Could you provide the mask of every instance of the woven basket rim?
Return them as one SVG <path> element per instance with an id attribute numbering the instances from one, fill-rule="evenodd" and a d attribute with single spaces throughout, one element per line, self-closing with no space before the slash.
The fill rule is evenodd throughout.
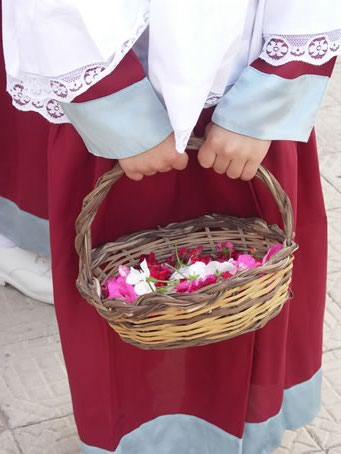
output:
<path id="1" fill-rule="evenodd" d="M 276 224 L 270 224 L 258 217 L 241 218 L 223 214 L 209 214 L 181 222 L 173 222 L 165 226 L 122 235 L 113 242 L 106 243 L 96 248 L 92 247 L 91 227 L 101 204 L 112 187 L 123 175 L 123 169 L 118 165 L 98 179 L 95 189 L 85 197 L 81 212 L 76 221 L 76 232 L 75 247 L 80 259 L 77 286 L 81 294 L 125 341 L 140 348 L 163 349 L 202 345 L 227 339 L 262 327 L 278 313 L 291 295 L 289 286 L 291 282 L 294 253 L 298 247 L 294 240 L 294 219 L 290 199 L 276 178 L 263 165 L 257 170 L 257 177 L 270 191 L 282 216 L 283 230 Z M 217 242 L 231 240 L 239 250 L 247 252 L 250 247 L 256 247 L 262 257 L 272 244 L 281 243 L 284 248 L 259 267 L 240 271 L 230 278 L 202 288 L 192 293 L 174 293 L 165 294 L 152 292 L 142 296 L 132 305 L 118 298 L 108 299 L 103 297 L 101 285 L 107 278 L 117 274 L 119 264 L 137 265 L 141 255 L 154 251 L 158 260 L 164 260 L 179 247 L 191 248 L 202 245 L 205 253 L 215 250 Z M 196 150 L 200 145 L 200 140 L 195 140 L 192 145 Z"/>
<path id="2" fill-rule="evenodd" d="M 226 223 L 226 221 L 231 221 L 237 224 L 243 223 L 243 232 L 252 233 L 251 229 L 255 224 L 262 225 L 270 230 L 267 234 L 272 234 L 278 238 L 278 241 L 287 244 L 288 241 L 284 232 L 277 224 L 269 224 L 261 218 L 256 216 L 244 218 L 240 218 L 235 216 L 214 213 L 212 214 L 208 214 L 187 220 L 183 221 L 170 223 L 165 226 L 157 226 L 157 228 L 140 230 L 119 236 L 116 240 L 109 242 L 94 248 L 93 251 L 100 249 L 110 244 L 123 245 L 128 239 L 135 238 L 137 239 L 141 237 L 141 241 L 144 239 L 155 236 L 161 239 L 170 235 L 175 231 L 184 228 L 188 229 L 188 233 L 193 233 L 201 231 L 203 226 L 198 223 L 202 220 L 205 225 L 209 225 L 210 221 L 217 222 Z M 221 227 L 221 231 L 230 230 L 222 225 Z M 296 244 L 295 243 L 292 239 L 292 244 Z"/>
<path id="3" fill-rule="evenodd" d="M 167 306 L 167 299 L 170 306 L 175 304 L 194 307 L 203 303 L 202 299 L 213 298 L 225 291 L 244 284 L 251 281 L 264 274 L 274 273 L 286 266 L 288 260 L 299 247 L 293 240 L 288 246 L 286 237 L 282 229 L 276 224 L 268 224 L 262 219 L 258 217 L 239 218 L 235 216 L 224 215 L 220 214 L 210 214 L 201 216 L 197 218 L 179 222 L 173 222 L 163 227 L 143 230 L 121 236 L 114 241 L 106 243 L 93 249 L 91 253 L 91 266 L 94 283 L 94 289 L 99 300 L 98 304 L 105 308 L 126 308 L 128 305 L 132 312 L 142 305 L 150 304 L 155 299 L 162 299 Z M 220 231 L 231 230 L 225 226 L 227 219 L 237 224 L 243 223 L 243 233 L 251 233 L 247 230 L 254 228 L 256 223 L 258 227 L 262 226 L 270 231 L 266 231 L 266 240 L 270 243 L 280 242 L 284 248 L 276 254 L 267 262 L 256 268 L 239 271 L 237 274 L 219 283 L 212 284 L 190 293 L 171 293 L 162 295 L 158 293 L 152 293 L 139 297 L 137 301 L 133 304 L 128 304 L 123 300 L 115 298 L 110 299 L 102 297 L 99 293 L 102 284 L 95 271 L 101 264 L 106 263 L 106 259 L 100 255 L 104 249 L 114 245 L 120 247 L 125 244 L 128 239 L 137 239 L 133 247 L 146 246 L 145 242 L 151 237 L 163 239 L 168 232 L 169 236 L 175 231 L 180 230 L 186 225 L 190 233 L 204 231 L 203 225 L 199 225 L 197 221 L 203 221 L 205 226 L 218 221 L 222 223 Z M 137 263 L 138 259 L 126 262 L 130 265 Z M 98 262 L 96 256 L 102 257 Z M 269 237 L 272 233 L 273 238 Z M 252 233 L 256 233 L 253 229 Z"/>

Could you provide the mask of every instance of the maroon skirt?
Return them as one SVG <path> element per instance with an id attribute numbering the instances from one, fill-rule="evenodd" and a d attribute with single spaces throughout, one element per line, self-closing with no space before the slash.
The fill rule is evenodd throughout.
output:
<path id="1" fill-rule="evenodd" d="M 10 95 L 6 91 L 6 80 L 5 67 L 2 55 L 0 53 L 0 106 L 1 124 L 0 147 L 0 196 L 10 200 L 22 209 L 41 218 L 47 218 L 47 151 L 49 124 L 38 113 L 28 112 L 21 112 L 13 108 Z"/>
<path id="2" fill-rule="evenodd" d="M 71 390 L 75 418 L 84 452 L 151 453 L 164 454 L 169 452 L 149 436 L 149 446 L 144 449 L 142 436 L 139 451 L 129 450 L 129 437 L 135 437 L 153 421 L 161 422 L 163 416 L 187 415 L 194 418 L 187 420 L 189 440 L 191 428 L 189 421 L 203 421 L 210 429 L 237 442 L 238 450 L 225 452 L 269 452 L 279 442 L 282 430 L 308 422 L 318 411 L 320 385 L 316 377 L 321 367 L 323 318 L 325 305 L 327 244 L 326 217 L 321 187 L 315 137 L 314 133 L 307 144 L 281 141 L 273 143 L 264 163 L 279 180 L 289 195 L 294 208 L 296 240 L 300 247 L 295 260 L 292 287 L 294 297 L 276 318 L 261 330 L 213 345 L 168 351 L 142 351 L 123 342 L 89 304 L 79 296 L 75 284 L 78 268 L 78 258 L 74 250 L 75 220 L 80 211 L 83 198 L 94 186 L 97 179 L 114 165 L 113 161 L 92 156 L 85 148 L 82 141 L 71 125 L 51 126 L 49 149 L 49 207 L 56 311 Z M 194 151 L 189 151 L 190 161 L 186 171 L 175 171 L 146 178 L 138 183 L 123 177 L 113 188 L 99 212 L 93 227 L 93 241 L 95 246 L 111 241 L 124 234 L 197 217 L 208 213 L 222 213 L 240 217 L 258 216 L 282 226 L 282 220 L 275 202 L 260 181 L 245 182 L 231 179 L 200 167 Z M 297 392 L 314 379 L 315 389 L 303 397 L 315 406 L 307 415 L 304 400 L 295 412 L 302 413 L 301 423 L 284 423 L 276 442 L 253 440 L 254 444 L 262 442 L 258 451 L 252 451 L 253 428 L 282 414 L 286 391 Z M 176 453 L 215 453 L 214 436 L 212 446 L 199 452 L 192 444 Z M 252 443 L 240 448 L 247 431 Z M 197 129 L 202 131 L 208 120 L 202 119 Z M 157 433 L 159 426 L 154 425 L 149 433 Z M 161 438 L 167 438 L 168 422 Z M 173 447 L 178 446 L 173 433 Z M 207 434 L 205 443 L 212 439 Z"/>
<path id="3" fill-rule="evenodd" d="M 5 66 L 2 54 L 0 52 L 0 111 L 1 123 L 0 146 L 0 233 L 10 238 L 19 246 L 45 255 L 49 254 L 48 214 L 47 179 L 47 153 L 49 125 L 38 113 L 30 112 L 21 112 L 13 107 L 11 97 L 6 91 L 6 81 Z M 0 47 L 1 45 L 1 29 L 0 31 Z"/>

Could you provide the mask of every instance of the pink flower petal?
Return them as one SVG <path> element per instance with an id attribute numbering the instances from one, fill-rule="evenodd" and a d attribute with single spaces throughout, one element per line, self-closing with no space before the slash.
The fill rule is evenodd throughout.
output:
<path id="1" fill-rule="evenodd" d="M 130 303 L 132 303 L 136 301 L 138 297 L 132 285 L 127 284 L 125 279 L 122 275 L 112 279 L 108 281 L 107 286 L 108 294 L 108 298 L 117 298 L 122 299 Z"/>
<path id="2" fill-rule="evenodd" d="M 270 248 L 267 253 L 263 259 L 263 264 L 269 260 L 276 254 L 283 249 L 283 248 L 282 244 L 278 243 L 277 243 Z"/>
<path id="3" fill-rule="evenodd" d="M 119 268 L 119 272 L 120 276 L 121 276 L 126 278 L 129 274 L 130 273 L 130 269 L 129 267 L 124 265 L 120 265 Z"/>
<path id="4" fill-rule="evenodd" d="M 232 242 L 228 241 L 224 242 L 221 242 L 217 243 L 216 248 L 217 251 L 220 252 L 221 252 L 226 249 L 232 251 L 234 250 L 234 246 Z"/>
<path id="5" fill-rule="evenodd" d="M 189 286 L 190 285 L 189 281 L 185 280 L 183 280 L 175 288 L 177 292 L 182 293 L 188 292 Z"/>
<path id="6" fill-rule="evenodd" d="M 255 258 L 248 254 L 242 254 L 238 257 L 237 261 L 240 268 L 241 267 L 243 269 L 248 269 L 253 268 L 256 266 L 256 262 Z"/>

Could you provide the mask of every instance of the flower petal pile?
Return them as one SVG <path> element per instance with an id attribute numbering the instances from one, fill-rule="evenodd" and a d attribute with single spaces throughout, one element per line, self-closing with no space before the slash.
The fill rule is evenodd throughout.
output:
<path id="1" fill-rule="evenodd" d="M 282 245 L 277 243 L 270 247 L 264 257 L 258 257 L 255 249 L 251 248 L 249 253 L 239 252 L 231 242 L 217 243 L 215 254 L 203 254 L 203 247 L 200 246 L 194 249 L 181 248 L 173 255 L 163 262 L 157 260 L 154 253 L 141 256 L 138 267 L 119 266 L 118 275 L 108 278 L 103 287 L 103 296 L 109 299 L 118 299 L 129 304 L 134 304 L 139 297 L 153 292 L 165 294 L 174 293 L 191 293 L 209 285 L 215 284 L 230 278 L 241 271 L 254 268 L 263 265 L 282 249 Z"/>

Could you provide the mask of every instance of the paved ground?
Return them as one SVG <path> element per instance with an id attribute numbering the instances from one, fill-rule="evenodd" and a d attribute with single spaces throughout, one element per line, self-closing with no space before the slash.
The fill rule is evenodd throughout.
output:
<path id="1" fill-rule="evenodd" d="M 0 454 L 79 454 L 78 442 L 73 419 L 69 393 L 53 308 L 28 299 L 13 289 L 8 287 L 0 291 Z M 322 177 L 330 224 L 330 246 L 328 300 L 325 325 L 323 407 L 321 414 L 313 423 L 306 428 L 295 432 L 287 432 L 283 441 L 283 445 L 275 454 L 307 454 L 318 453 L 341 454 L 341 125 L 341 61 L 337 68 L 318 121 L 318 131 L 320 147 Z"/>

